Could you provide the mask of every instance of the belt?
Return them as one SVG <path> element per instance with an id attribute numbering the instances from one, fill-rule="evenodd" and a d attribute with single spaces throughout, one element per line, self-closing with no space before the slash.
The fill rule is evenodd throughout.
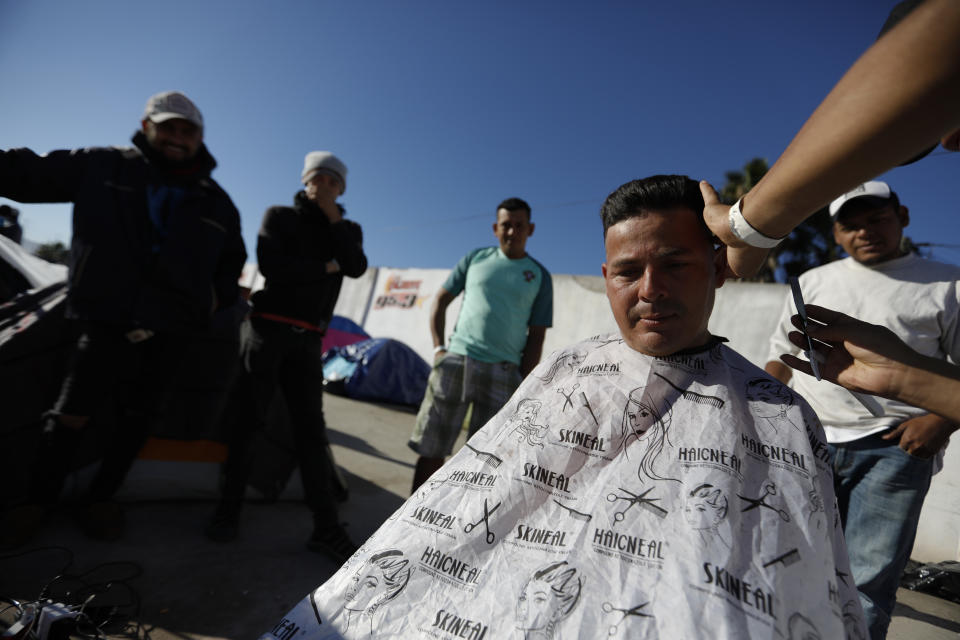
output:
<path id="1" fill-rule="evenodd" d="M 276 314 L 261 312 L 254 312 L 251 317 L 264 319 L 293 326 L 303 329 L 320 333 L 325 333 L 326 326 L 315 325 L 299 319 L 284 316 Z"/>

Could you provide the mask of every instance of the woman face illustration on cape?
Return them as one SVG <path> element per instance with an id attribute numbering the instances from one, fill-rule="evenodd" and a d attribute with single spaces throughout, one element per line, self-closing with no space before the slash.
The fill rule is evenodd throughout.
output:
<path id="1" fill-rule="evenodd" d="M 516 609 L 516 619 L 517 627 L 524 631 L 523 638 L 552 638 L 557 624 L 567 617 L 579 601 L 582 583 L 575 568 L 571 567 L 565 562 L 558 562 L 546 566 L 535 572 L 522 588 L 518 598 Z"/>
<path id="2" fill-rule="evenodd" d="M 396 597 L 406 586 L 410 576 L 409 562 L 399 550 L 392 549 L 375 553 L 357 570 L 345 592 L 343 606 L 349 618 L 362 614 L 371 617 L 380 606 Z"/>
<path id="3" fill-rule="evenodd" d="M 688 524 L 695 530 L 713 530 L 726 517 L 728 506 L 727 500 L 722 494 L 721 490 L 705 483 L 694 488 L 686 497 L 684 508 L 684 517 Z"/>

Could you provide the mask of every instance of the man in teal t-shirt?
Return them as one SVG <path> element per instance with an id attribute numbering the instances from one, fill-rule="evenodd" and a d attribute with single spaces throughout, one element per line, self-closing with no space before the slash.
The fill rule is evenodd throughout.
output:
<path id="1" fill-rule="evenodd" d="M 518 198 L 510 198 L 498 205 L 493 230 L 500 246 L 475 249 L 460 260 L 438 293 L 431 311 L 431 330 L 435 347 L 435 362 L 408 446 L 419 454 L 413 484 L 414 491 L 438 469 L 451 452 L 468 409 L 472 406 L 469 430 L 470 437 L 500 410 L 522 380 L 539 362 L 546 329 L 552 325 L 552 284 L 549 271 L 525 252 L 526 241 L 534 231 L 529 204 Z M 462 290 L 464 297 L 454 331 L 447 347 L 445 341 L 445 309 Z"/>

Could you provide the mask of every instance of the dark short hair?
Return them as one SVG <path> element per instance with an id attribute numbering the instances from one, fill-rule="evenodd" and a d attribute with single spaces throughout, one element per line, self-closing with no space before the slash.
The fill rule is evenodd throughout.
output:
<path id="1" fill-rule="evenodd" d="M 528 221 L 531 219 L 531 209 L 528 203 L 522 199 L 514 197 L 508 198 L 501 202 L 495 209 L 495 213 L 502 209 L 509 211 L 525 211 L 527 215 Z"/>
<path id="2" fill-rule="evenodd" d="M 656 175 L 645 178 L 631 181 L 622 185 L 607 197 L 600 211 L 603 224 L 604 239 L 610 227 L 629 218 L 641 216 L 646 212 L 661 211 L 682 207 L 691 210 L 696 216 L 707 238 L 712 240 L 713 236 L 703 219 L 704 201 L 697 182 L 684 175 Z"/>

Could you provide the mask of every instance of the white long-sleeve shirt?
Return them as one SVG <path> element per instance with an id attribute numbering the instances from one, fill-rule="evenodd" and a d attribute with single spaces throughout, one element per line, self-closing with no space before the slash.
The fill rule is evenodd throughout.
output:
<path id="1" fill-rule="evenodd" d="M 805 272 L 799 279 L 805 302 L 837 310 L 861 320 L 888 327 L 913 349 L 925 355 L 960 362 L 960 286 L 960 267 L 909 255 L 872 266 L 862 265 L 849 257 Z M 829 443 L 849 442 L 889 428 L 927 411 L 897 401 L 876 397 L 885 411 L 882 417 L 874 417 L 846 390 L 828 381 L 817 381 L 814 377 L 799 373 L 792 376 L 791 386 L 808 401 L 822 422 Z M 779 361 L 780 354 L 801 352 L 787 339 L 787 332 L 794 329 L 789 318 L 797 312 L 789 291 L 785 297 L 780 325 L 771 339 L 768 361 Z"/>

